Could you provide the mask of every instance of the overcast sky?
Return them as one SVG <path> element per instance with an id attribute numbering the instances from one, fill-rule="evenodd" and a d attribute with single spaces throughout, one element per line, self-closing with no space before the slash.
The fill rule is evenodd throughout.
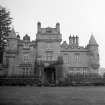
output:
<path id="1" fill-rule="evenodd" d="M 0 4 L 3 6 L 4 6 L 9 9 L 11 13 L 11 17 L 13 17 L 13 25 L 17 33 L 18 31 L 21 37 L 22 38 L 26 33 L 29 34 L 31 36 L 31 40 L 33 40 L 35 39 L 35 35 L 37 31 L 37 23 L 39 20 L 42 24 L 42 27 L 46 27 L 50 26 L 51 27 L 55 27 L 56 23 L 58 22 L 60 23 L 61 31 L 63 38 L 63 42 L 65 39 L 68 43 L 68 38 L 70 34 L 78 35 L 79 37 L 80 46 L 81 45 L 86 47 L 92 32 L 95 37 L 96 40 L 99 45 L 100 62 L 101 66 L 101 67 L 105 67 L 105 24 L 105 0 L 0 0 Z"/>

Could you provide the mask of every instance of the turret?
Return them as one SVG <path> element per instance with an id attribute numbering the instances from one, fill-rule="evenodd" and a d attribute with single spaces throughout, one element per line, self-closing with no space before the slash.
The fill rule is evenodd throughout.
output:
<path id="1" fill-rule="evenodd" d="M 89 58 L 89 64 L 90 68 L 94 69 L 98 69 L 99 67 L 99 58 L 98 45 L 93 35 L 93 33 L 90 38 L 89 43 L 87 46 L 89 53 L 88 52 Z"/>
<path id="2" fill-rule="evenodd" d="M 68 48 L 68 45 L 66 41 L 63 41 L 62 46 L 64 48 Z"/>
<path id="3" fill-rule="evenodd" d="M 94 34 L 92 34 L 89 41 L 89 45 L 92 45 L 97 46 L 98 45 L 93 35 Z"/>
<path id="4" fill-rule="evenodd" d="M 20 35 L 18 33 L 17 38 L 19 41 L 20 39 Z"/>
<path id="5" fill-rule="evenodd" d="M 9 32 L 8 41 L 8 48 L 11 50 L 17 50 L 17 37 L 14 29 L 13 27 L 10 33 Z"/>
<path id="6" fill-rule="evenodd" d="M 70 34 L 69 39 L 69 45 L 72 46 L 73 42 L 72 36 Z"/>
<path id="7" fill-rule="evenodd" d="M 75 39 L 74 34 L 72 38 L 73 40 L 73 45 L 75 45 Z"/>
<path id="8" fill-rule="evenodd" d="M 87 46 L 88 50 L 92 52 L 95 52 L 93 51 L 98 52 L 98 45 L 93 35 L 93 33 L 90 38 L 89 43 Z"/>
<path id="9" fill-rule="evenodd" d="M 79 38 L 76 34 L 76 44 L 78 47 L 79 43 Z"/>
<path id="10" fill-rule="evenodd" d="M 30 41 L 30 35 L 29 37 L 27 33 L 23 38 L 24 41 Z"/>
<path id="11" fill-rule="evenodd" d="M 39 34 L 41 30 L 41 23 L 39 21 L 37 24 L 37 30 Z"/>
<path id="12" fill-rule="evenodd" d="M 12 28 L 11 32 L 9 34 L 8 38 L 15 39 L 16 38 L 16 34 L 14 28 Z"/>
<path id="13" fill-rule="evenodd" d="M 60 32 L 60 24 L 58 23 L 56 23 L 56 29 L 59 34 Z"/>
<path id="14" fill-rule="evenodd" d="M 17 49 L 17 45 L 18 41 L 17 43 L 18 39 L 15 32 L 14 28 L 13 27 L 10 33 L 9 32 L 8 41 L 8 47 L 6 52 L 8 55 L 9 60 L 8 58 L 9 65 L 8 63 L 9 67 L 8 68 L 8 76 L 10 76 L 14 75 L 16 68 L 16 63 L 15 65 L 16 61 Z"/>

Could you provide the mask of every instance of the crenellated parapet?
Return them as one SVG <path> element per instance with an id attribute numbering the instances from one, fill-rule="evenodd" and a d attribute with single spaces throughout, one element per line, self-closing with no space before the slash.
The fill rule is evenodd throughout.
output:
<path id="1" fill-rule="evenodd" d="M 42 29 L 41 24 L 39 21 L 37 24 L 37 30 L 38 28 L 36 36 L 36 41 L 57 41 L 61 42 L 62 39 L 62 35 L 60 33 L 60 24 L 58 23 L 56 23 L 56 27 L 55 28 L 49 27 L 43 28 Z"/>
<path id="2" fill-rule="evenodd" d="M 56 23 L 56 27 L 54 28 L 49 27 L 43 28 L 41 27 L 41 23 L 39 21 L 37 24 L 37 34 L 44 34 L 42 35 L 47 34 L 60 34 L 60 24 L 58 23 Z"/>

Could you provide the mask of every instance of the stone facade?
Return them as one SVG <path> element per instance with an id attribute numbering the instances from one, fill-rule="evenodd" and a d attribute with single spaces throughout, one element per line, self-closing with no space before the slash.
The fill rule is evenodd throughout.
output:
<path id="1" fill-rule="evenodd" d="M 14 29 L 11 30 L 11 32 L 8 37 L 7 45 L 5 48 L 4 56 L 3 60 L 3 64 L 8 66 L 7 71 L 7 76 L 38 76 L 40 79 L 45 80 L 56 80 L 61 79 L 61 78 L 66 76 L 69 73 L 80 73 L 84 74 L 89 73 L 98 73 L 99 63 L 99 58 L 98 45 L 93 35 L 91 35 L 91 37 L 87 46 L 86 47 L 80 46 L 79 45 L 79 37 L 77 36 L 70 36 L 69 39 L 69 44 L 65 43 L 67 42 L 65 41 L 62 43 L 61 44 L 62 39 L 62 35 L 60 32 L 60 25 L 61 24 L 57 23 L 55 28 L 47 27 L 48 28 L 43 28 L 42 29 L 40 21 L 39 23 L 38 21 L 37 28 L 36 40 L 32 41 L 30 41 L 30 37 L 27 35 L 25 35 L 21 41 L 20 36 L 15 33 Z"/>

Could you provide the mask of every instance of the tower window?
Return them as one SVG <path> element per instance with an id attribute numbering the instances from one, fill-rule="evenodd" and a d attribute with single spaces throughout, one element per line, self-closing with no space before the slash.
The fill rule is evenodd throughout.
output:
<path id="1" fill-rule="evenodd" d="M 47 61 L 51 61 L 53 56 L 53 55 L 52 51 L 47 51 L 46 54 L 46 59 Z"/>
<path id="2" fill-rule="evenodd" d="M 80 53 L 75 53 L 75 61 L 78 63 L 80 59 Z"/>

